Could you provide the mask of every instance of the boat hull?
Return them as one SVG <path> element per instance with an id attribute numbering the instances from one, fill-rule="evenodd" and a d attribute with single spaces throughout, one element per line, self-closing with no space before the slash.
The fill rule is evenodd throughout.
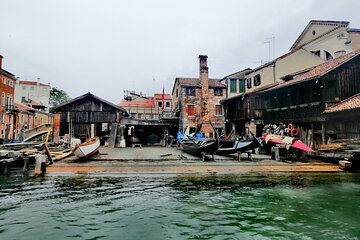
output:
<path id="1" fill-rule="evenodd" d="M 215 140 L 214 141 L 206 143 L 205 143 L 202 145 L 201 146 L 198 142 L 184 141 L 180 141 L 180 145 L 182 146 L 183 151 L 189 154 L 196 156 L 200 156 L 203 154 L 201 153 L 209 154 L 213 154 L 217 151 L 218 147 L 218 142 L 219 141 Z"/>
<path id="2" fill-rule="evenodd" d="M 216 152 L 216 154 L 222 155 L 231 154 L 239 152 L 244 152 L 250 150 L 252 150 L 260 146 L 260 145 L 259 141 L 255 138 L 251 141 L 220 141 L 219 145 L 219 149 Z M 229 147 L 221 147 L 225 145 L 231 146 Z"/>
<path id="3" fill-rule="evenodd" d="M 87 158 L 90 157 L 98 152 L 100 146 L 100 142 L 99 138 L 93 138 L 79 145 L 75 148 L 74 153 L 79 159 Z"/>

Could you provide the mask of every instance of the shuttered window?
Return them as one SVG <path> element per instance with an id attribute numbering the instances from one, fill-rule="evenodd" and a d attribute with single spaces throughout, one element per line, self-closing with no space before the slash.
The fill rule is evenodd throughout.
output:
<path id="1" fill-rule="evenodd" d="M 194 116 L 195 114 L 195 106 L 193 105 L 187 105 L 187 112 L 188 116 Z"/>
<path id="2" fill-rule="evenodd" d="M 215 108 L 216 115 L 222 115 L 222 105 L 216 105 Z"/>
<path id="3" fill-rule="evenodd" d="M 245 93 L 245 80 L 244 79 L 240 79 L 239 82 L 239 93 Z"/>
<path id="4" fill-rule="evenodd" d="M 236 93 L 236 79 L 230 79 L 230 93 Z"/>

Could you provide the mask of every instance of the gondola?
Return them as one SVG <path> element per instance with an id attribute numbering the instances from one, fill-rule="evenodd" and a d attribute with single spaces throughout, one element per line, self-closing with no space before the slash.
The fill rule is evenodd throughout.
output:
<path id="1" fill-rule="evenodd" d="M 260 146 L 260 144 L 258 140 L 253 135 L 253 140 L 242 140 L 238 141 L 226 140 L 220 140 L 219 143 L 219 147 L 217 151 L 216 150 L 216 154 L 223 155 L 235 153 L 243 152 L 254 149 Z"/>
<path id="2" fill-rule="evenodd" d="M 203 161 L 205 160 L 205 155 L 208 154 L 212 154 L 214 159 L 214 154 L 218 149 L 219 143 L 219 139 L 216 131 L 210 121 L 207 123 L 202 123 L 205 124 L 210 124 L 212 127 L 214 131 L 215 135 L 215 139 L 210 139 L 204 138 L 200 139 L 196 139 L 190 136 L 187 136 L 187 139 L 179 140 L 180 145 L 182 146 L 182 150 L 187 153 L 196 156 L 201 156 Z"/>

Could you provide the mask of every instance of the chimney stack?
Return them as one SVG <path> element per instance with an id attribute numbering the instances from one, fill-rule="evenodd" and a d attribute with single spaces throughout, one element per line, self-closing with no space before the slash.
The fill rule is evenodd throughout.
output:
<path id="1" fill-rule="evenodd" d="M 208 75 L 207 58 L 209 58 L 205 55 L 199 55 L 199 66 L 200 74 L 199 79 L 200 77 L 201 91 L 201 116 L 203 121 L 207 121 L 208 120 L 206 116 L 209 114 L 208 98 L 209 96 L 209 87 Z"/>
<path id="2" fill-rule="evenodd" d="M 2 69 L 2 61 L 3 57 L 4 56 L 0 55 L 0 69 Z"/>

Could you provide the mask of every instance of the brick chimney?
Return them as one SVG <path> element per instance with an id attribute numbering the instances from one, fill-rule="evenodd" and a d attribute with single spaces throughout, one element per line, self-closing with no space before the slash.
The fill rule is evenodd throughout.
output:
<path id="1" fill-rule="evenodd" d="M 201 87 L 201 115 L 200 122 L 207 122 L 211 120 L 210 116 L 209 115 L 209 80 L 208 75 L 207 58 L 209 58 L 205 55 L 199 55 L 199 66 L 200 76 L 199 76 Z M 212 128 L 209 124 L 205 124 L 204 126 L 203 124 L 202 130 L 206 137 L 209 137 L 212 132 Z"/>
<path id="2" fill-rule="evenodd" d="M 209 86 L 208 75 L 207 58 L 209 58 L 205 55 L 199 55 L 199 76 L 201 87 L 201 116 L 203 121 L 207 121 L 207 119 L 205 119 L 209 112 L 208 105 L 209 90 L 208 87 Z"/>
<path id="3" fill-rule="evenodd" d="M 0 69 L 2 69 L 2 61 L 3 57 L 4 56 L 0 55 Z"/>

